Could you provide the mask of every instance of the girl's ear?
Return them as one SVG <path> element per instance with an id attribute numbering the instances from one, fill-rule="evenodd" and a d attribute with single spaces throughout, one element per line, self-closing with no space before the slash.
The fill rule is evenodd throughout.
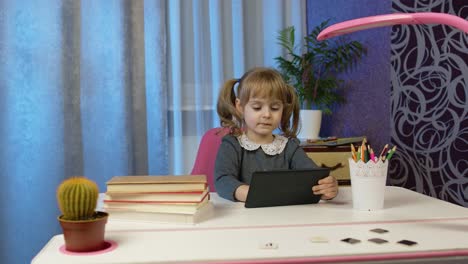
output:
<path id="1" fill-rule="evenodd" d="M 241 106 L 240 99 L 236 98 L 235 105 L 236 109 L 241 116 L 243 115 L 243 107 Z"/>

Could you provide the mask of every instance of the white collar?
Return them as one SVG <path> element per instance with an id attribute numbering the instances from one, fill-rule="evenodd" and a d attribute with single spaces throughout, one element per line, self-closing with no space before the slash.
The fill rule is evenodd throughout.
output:
<path id="1" fill-rule="evenodd" d="M 239 142 L 242 148 L 243 148 L 250 151 L 257 150 L 260 146 L 264 152 L 269 155 L 276 155 L 282 153 L 289 139 L 285 137 L 280 135 L 273 135 L 274 139 L 272 143 L 266 144 L 258 144 L 254 142 L 253 142 L 244 134 L 241 135 L 236 138 Z"/>

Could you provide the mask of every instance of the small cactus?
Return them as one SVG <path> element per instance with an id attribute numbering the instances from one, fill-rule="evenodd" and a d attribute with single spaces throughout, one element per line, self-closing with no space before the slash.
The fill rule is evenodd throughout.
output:
<path id="1" fill-rule="evenodd" d="M 98 193 L 98 189 L 97 184 L 93 181 L 84 177 L 73 177 L 68 179 L 67 179 L 60 184 L 57 190 L 57 198 L 60 209 L 62 213 L 61 219 L 66 220 L 86 220 L 93 219 L 97 205 Z"/>

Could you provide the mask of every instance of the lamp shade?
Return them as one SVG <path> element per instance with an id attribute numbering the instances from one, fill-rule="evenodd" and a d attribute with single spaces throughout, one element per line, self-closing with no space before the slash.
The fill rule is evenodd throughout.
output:
<path id="1" fill-rule="evenodd" d="M 456 28 L 468 34 L 468 21 L 460 17 L 450 14 L 430 12 L 422 12 L 420 13 L 400 13 L 381 15 L 365 17 L 346 21 L 331 25 L 320 32 L 316 40 L 322 40 L 337 36 L 346 34 L 362 30 L 386 26 L 401 24 L 445 24 Z"/>

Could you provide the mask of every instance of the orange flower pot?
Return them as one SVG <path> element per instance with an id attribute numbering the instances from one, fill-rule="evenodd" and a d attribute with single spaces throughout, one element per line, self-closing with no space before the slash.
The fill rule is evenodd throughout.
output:
<path id="1" fill-rule="evenodd" d="M 107 245 L 104 239 L 105 230 L 105 226 L 107 222 L 108 218 L 108 213 L 104 212 L 96 212 L 96 219 L 75 221 L 69 220 L 63 220 L 61 216 L 57 217 L 63 230 L 64 237 L 65 241 L 65 246 L 66 250 L 73 252 L 87 252 L 98 251 L 104 249 Z"/>

